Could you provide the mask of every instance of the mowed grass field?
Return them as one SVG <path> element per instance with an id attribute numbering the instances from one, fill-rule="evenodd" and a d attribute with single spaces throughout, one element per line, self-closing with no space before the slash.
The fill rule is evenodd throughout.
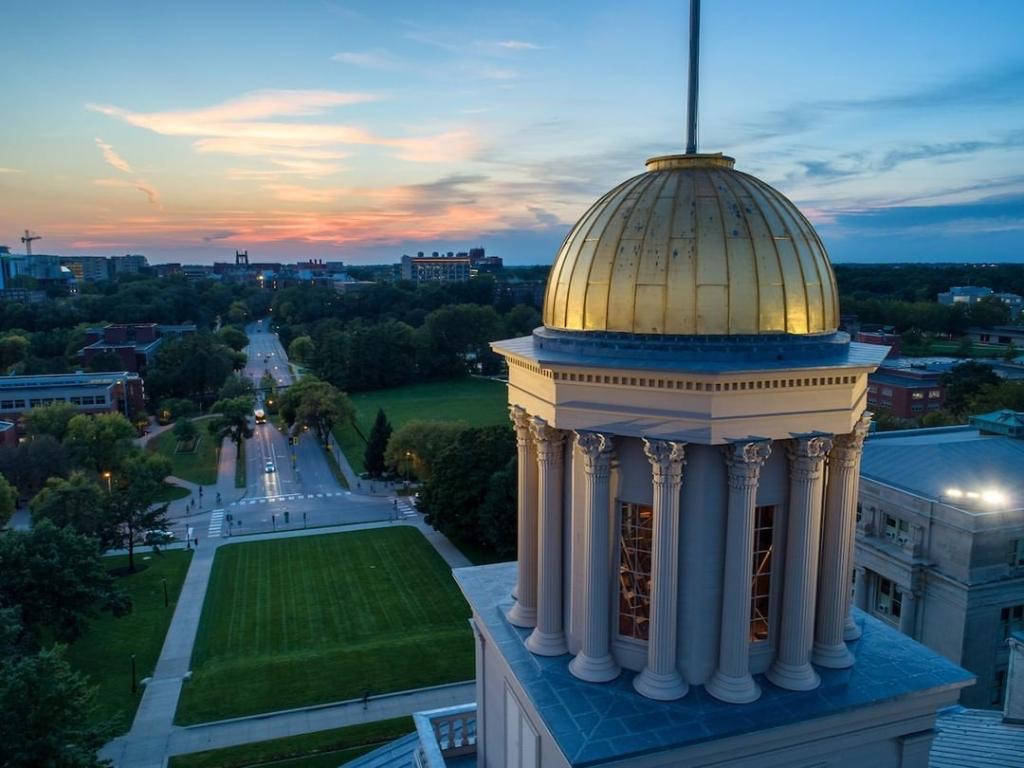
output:
<path id="1" fill-rule="evenodd" d="M 450 569 L 416 528 L 397 527 L 226 545 L 216 553 L 192 659 L 193 677 L 184 685 L 175 721 L 182 725 L 360 697 L 367 691 L 373 694 L 470 679 L 474 676 L 474 647 L 467 621 L 471 611 L 451 577 Z"/>
<path id="2" fill-rule="evenodd" d="M 172 430 L 168 430 L 154 437 L 147 445 L 148 450 L 160 453 L 168 458 L 172 464 L 172 474 L 185 480 L 203 485 L 216 484 L 219 453 L 219 446 L 216 437 L 210 434 L 207 427 L 210 418 L 205 417 L 193 420 L 199 430 L 200 438 L 194 451 L 190 453 L 176 453 L 177 441 Z"/>
<path id="3" fill-rule="evenodd" d="M 355 393 L 350 396 L 357 410 L 356 423 L 364 437 L 369 437 L 378 408 L 382 408 L 395 430 L 411 419 L 461 420 L 472 426 L 485 426 L 508 422 L 506 385 L 502 382 L 485 379 L 467 377 L 448 381 L 430 382 L 389 389 Z M 335 436 L 356 474 L 364 472 L 363 458 L 366 445 L 363 438 L 351 426 L 335 429 Z"/>
<path id="4" fill-rule="evenodd" d="M 138 684 L 136 694 L 131 693 L 131 653 L 136 655 L 136 679 L 140 680 L 152 674 L 161 650 L 192 555 L 192 550 L 167 550 L 156 556 L 141 549 L 135 553 L 137 572 L 117 577 L 117 584 L 132 597 L 133 611 L 120 619 L 104 613 L 91 621 L 85 634 L 69 646 L 67 656 L 72 666 L 89 677 L 91 683 L 98 686 L 97 707 L 94 718 L 95 722 L 112 721 L 118 734 L 129 729 L 144 688 Z M 104 558 L 105 565 L 111 570 L 127 567 L 128 556 Z M 167 581 L 169 605 L 164 607 L 163 579 Z"/>

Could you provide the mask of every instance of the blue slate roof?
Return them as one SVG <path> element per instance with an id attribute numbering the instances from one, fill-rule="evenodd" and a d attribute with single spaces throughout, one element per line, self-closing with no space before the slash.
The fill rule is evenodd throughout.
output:
<path id="1" fill-rule="evenodd" d="M 791 692 L 776 687 L 759 675 L 757 679 L 764 693 L 758 701 L 744 705 L 727 704 L 714 699 L 700 686 L 693 687 L 685 698 L 669 703 L 642 698 L 632 687 L 633 672 L 625 671 L 612 683 L 597 684 L 580 681 L 567 670 L 569 656 L 541 657 L 531 653 L 523 646 L 528 631 L 513 627 L 505 618 L 516 577 L 516 563 L 456 569 L 453 574 L 461 588 L 571 765 L 588 766 L 781 726 L 884 702 L 931 690 L 957 689 L 974 681 L 970 673 L 870 616 L 858 614 L 863 637 L 850 646 L 858 662 L 848 670 L 818 669 L 823 685 L 810 692 Z"/>
<path id="2" fill-rule="evenodd" d="M 415 764 L 414 754 L 419 744 L 419 733 L 413 732 L 344 764 L 345 768 L 414 768 Z"/>
<path id="3" fill-rule="evenodd" d="M 1011 508 L 1024 504 L 1024 440 L 995 435 L 984 435 L 972 427 L 945 428 L 897 431 L 872 434 L 865 443 L 860 473 L 863 477 L 934 500 L 939 500 L 946 489 L 952 487 L 968 490 L 996 487 L 1009 494 Z"/>

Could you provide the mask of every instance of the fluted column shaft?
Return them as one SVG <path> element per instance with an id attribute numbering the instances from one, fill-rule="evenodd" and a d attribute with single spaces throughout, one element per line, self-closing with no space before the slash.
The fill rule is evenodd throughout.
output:
<path id="1" fill-rule="evenodd" d="M 551 427 L 540 416 L 531 419 L 531 432 L 536 445 L 538 476 L 538 573 L 536 627 L 525 643 L 530 650 L 540 655 L 557 656 L 567 652 L 563 627 L 562 596 L 562 521 L 563 509 L 562 486 L 564 434 Z"/>
<path id="2" fill-rule="evenodd" d="M 771 444 L 765 441 L 735 443 L 724 448 L 728 472 L 727 528 L 723 577 L 723 594 L 718 665 L 717 670 L 705 686 L 707 691 L 718 699 L 732 703 L 749 703 L 760 697 L 760 690 L 749 671 L 749 653 L 753 568 L 753 537 L 757 491 L 761 467 L 770 454 Z"/>
<path id="3" fill-rule="evenodd" d="M 815 664 L 830 668 L 845 668 L 853 665 L 855 659 L 844 643 L 844 634 L 850 607 L 850 578 L 854 531 L 855 527 L 860 458 L 871 417 L 866 411 L 850 433 L 836 437 L 828 457 L 828 476 L 823 516 L 813 653 L 811 658 Z"/>
<path id="4" fill-rule="evenodd" d="M 899 625 L 900 632 L 908 636 L 913 637 L 916 623 L 916 597 L 910 586 L 905 589 L 901 588 L 902 599 L 901 606 L 901 613 Z"/>
<path id="5" fill-rule="evenodd" d="M 865 567 L 857 566 L 854 587 L 854 603 L 856 607 L 867 612 L 869 599 L 868 588 L 869 588 L 868 581 L 870 577 L 869 573 Z"/>
<path id="6" fill-rule="evenodd" d="M 610 652 L 609 557 L 610 535 L 610 484 L 612 440 L 609 436 L 592 432 L 577 432 L 576 437 L 577 455 L 582 456 L 584 476 L 583 548 L 584 552 L 583 613 L 581 649 L 568 667 L 577 678 L 592 682 L 606 682 L 617 677 L 620 671 Z"/>
<path id="7" fill-rule="evenodd" d="M 530 418 L 524 409 L 514 405 L 509 412 L 514 425 L 517 443 L 517 553 L 518 559 L 516 601 L 506 616 L 512 624 L 522 627 L 533 627 L 536 623 L 538 552 L 537 548 L 538 536 L 537 507 L 538 503 L 537 460 L 530 428 Z"/>
<path id="8" fill-rule="evenodd" d="M 670 700 L 684 696 L 689 689 L 676 668 L 679 502 L 685 444 L 680 442 L 644 439 L 644 448 L 653 470 L 653 529 L 648 650 L 646 666 L 634 679 L 634 686 L 641 694 L 653 699 Z"/>
<path id="9" fill-rule="evenodd" d="M 772 683 L 791 690 L 810 690 L 820 685 L 820 679 L 810 663 L 814 629 L 824 462 L 832 441 L 826 437 L 816 435 L 796 438 L 790 444 L 790 487 L 780 639 L 775 661 L 765 674 Z"/>

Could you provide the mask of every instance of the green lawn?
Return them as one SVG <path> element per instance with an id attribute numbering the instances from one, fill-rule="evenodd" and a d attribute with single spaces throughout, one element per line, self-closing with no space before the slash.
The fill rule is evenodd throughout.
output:
<path id="1" fill-rule="evenodd" d="M 217 439 L 207 431 L 208 418 L 194 420 L 200 431 L 200 438 L 195 450 L 189 453 L 178 453 L 176 449 L 177 441 L 172 430 L 168 430 L 153 438 L 147 445 L 148 450 L 164 454 L 172 462 L 172 474 L 183 479 L 199 484 L 208 485 L 216 483 L 218 466 L 219 450 Z"/>
<path id="2" fill-rule="evenodd" d="M 474 678 L 474 652 L 472 638 L 466 620 L 471 614 L 445 563 L 418 530 L 406 526 L 226 545 L 216 555 L 192 658 L 193 677 L 185 685 L 175 719 L 181 725 L 360 697 L 366 690 L 374 694 Z"/>
<path id="3" fill-rule="evenodd" d="M 269 768 L 334 768 L 379 746 L 414 731 L 415 726 L 410 716 L 391 719 L 227 748 L 171 757 L 168 768 L 249 768 L 253 766 L 265 766 Z"/>
<path id="4" fill-rule="evenodd" d="M 186 488 L 168 482 L 164 482 L 160 492 L 155 500 L 157 502 L 168 502 L 187 497 L 192 493 Z"/>
<path id="5" fill-rule="evenodd" d="M 241 442 L 238 446 L 236 454 L 235 471 L 235 488 L 245 488 L 247 484 L 246 442 Z"/>
<path id="6" fill-rule="evenodd" d="M 135 694 L 131 694 L 130 655 L 135 653 L 137 680 L 151 675 L 161 649 L 192 554 L 191 550 L 173 550 L 157 555 L 137 551 L 135 557 L 138 572 L 118 577 L 118 584 L 132 596 L 134 610 L 128 615 L 119 619 L 105 613 L 91 622 L 86 633 L 68 648 L 68 657 L 74 668 L 88 675 L 93 683 L 98 685 L 96 721 L 112 720 L 119 734 L 129 729 L 142 693 L 141 685 Z M 104 560 L 110 570 L 127 566 L 127 556 L 115 556 Z M 169 607 L 164 606 L 163 578 L 167 580 Z"/>
<path id="7" fill-rule="evenodd" d="M 384 390 L 377 390 L 352 394 L 351 398 L 357 410 L 356 422 L 363 438 L 351 426 L 335 429 L 335 435 L 354 471 L 358 474 L 364 471 L 363 455 L 365 450 L 364 438 L 369 436 L 378 408 L 382 408 L 395 429 L 412 419 L 462 420 L 473 426 L 485 426 L 507 422 L 507 388 L 504 383 L 492 380 L 469 377 L 447 381 L 422 383 Z"/>

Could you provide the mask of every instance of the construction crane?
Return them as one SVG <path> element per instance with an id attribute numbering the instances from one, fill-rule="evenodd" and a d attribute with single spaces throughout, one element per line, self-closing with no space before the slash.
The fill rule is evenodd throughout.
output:
<path id="1" fill-rule="evenodd" d="M 20 239 L 25 246 L 27 255 L 32 256 L 32 241 L 41 239 L 40 235 L 33 233 L 26 229 L 23 236 Z"/>

